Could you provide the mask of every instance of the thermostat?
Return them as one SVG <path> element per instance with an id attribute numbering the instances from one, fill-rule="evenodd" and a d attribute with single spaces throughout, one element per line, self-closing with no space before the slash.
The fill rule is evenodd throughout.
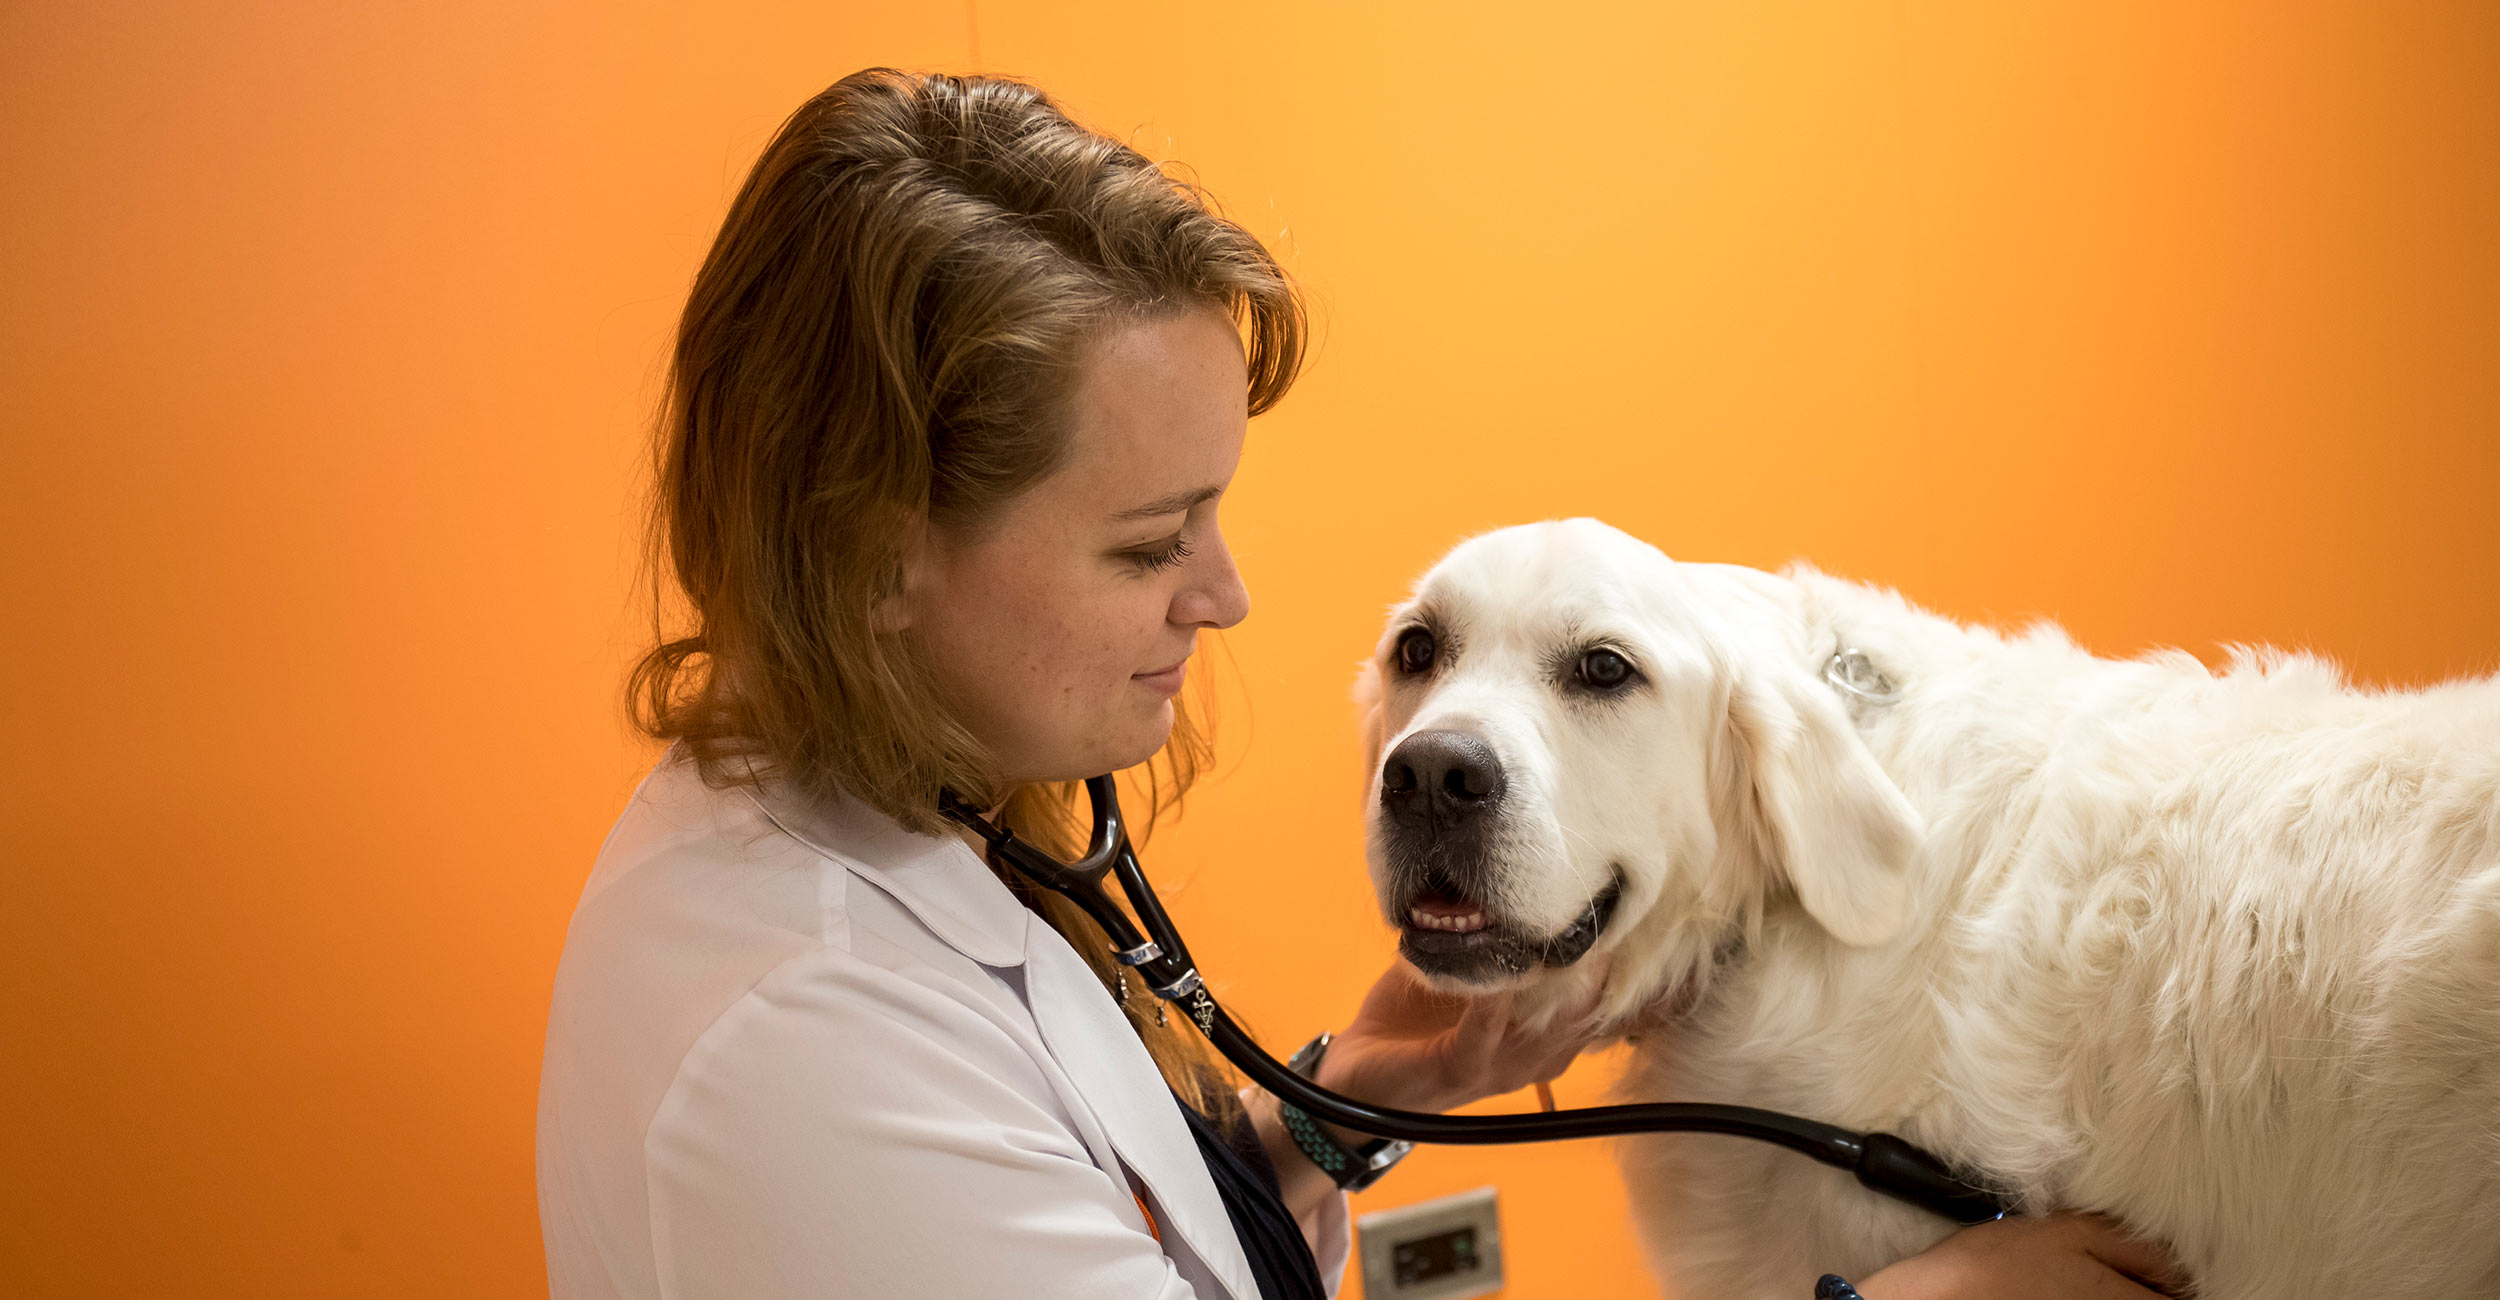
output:
<path id="1" fill-rule="evenodd" d="M 1496 1188 L 1488 1186 L 1459 1194 L 1364 1215 L 1356 1221 L 1366 1300 L 1452 1300 L 1489 1295 L 1504 1285 Z"/>

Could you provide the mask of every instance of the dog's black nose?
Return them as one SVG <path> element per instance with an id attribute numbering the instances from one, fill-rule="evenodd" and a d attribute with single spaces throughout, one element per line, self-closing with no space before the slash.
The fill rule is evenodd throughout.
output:
<path id="1" fill-rule="evenodd" d="M 1478 737 L 1459 731 L 1436 730 L 1415 733 L 1398 744 L 1383 764 L 1381 783 L 1381 802 L 1395 820 L 1417 824 L 1455 825 L 1496 801 L 1504 786 L 1500 765 L 1490 746 Z"/>

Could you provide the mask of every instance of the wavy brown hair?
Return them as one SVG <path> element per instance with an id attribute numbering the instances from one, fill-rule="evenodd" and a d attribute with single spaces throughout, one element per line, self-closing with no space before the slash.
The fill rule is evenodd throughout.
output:
<path id="1" fill-rule="evenodd" d="M 846 77 L 799 108 L 779 129 L 744 182 L 693 284 L 677 334 L 661 412 L 650 538 L 659 591 L 657 644 L 640 658 L 628 688 L 634 720 L 647 735 L 680 744 L 713 786 L 769 780 L 815 799 L 848 794 L 919 832 L 946 833 L 935 806 L 941 786 L 1004 812 L 1021 835 L 1073 849 L 1072 786 L 1007 787 L 978 740 L 952 716 L 906 638 L 880 629 L 877 606 L 900 589 L 906 540 L 926 525 L 970 532 L 1057 466 L 1067 447 L 1070 398 L 1084 348 L 1109 329 L 1185 310 L 1222 311 L 1244 336 L 1251 414 L 1270 409 L 1292 383 L 1301 359 L 1305 320 L 1295 288 L 1268 252 L 1197 190 L 1125 145 L 1077 124 L 1037 89 L 1015 81 L 869 70 Z M 1202 1046 L 1154 1019 L 1137 997 L 1129 1015 L 1172 1084 L 1203 1111 L 1231 1101 Z M 1177 700 L 1173 733 L 1150 769 L 1150 818 L 1175 806 L 1212 754 L 1201 720 Z M 1110 984 L 1114 970 L 1102 932 L 1063 899 L 1018 891 Z"/>

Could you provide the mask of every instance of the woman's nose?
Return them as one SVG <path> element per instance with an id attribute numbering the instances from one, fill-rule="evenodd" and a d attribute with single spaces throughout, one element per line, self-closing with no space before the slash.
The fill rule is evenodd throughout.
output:
<path id="1" fill-rule="evenodd" d="M 1176 594 L 1170 620 L 1181 625 L 1228 628 L 1245 619 L 1249 608 L 1248 593 L 1227 546 L 1219 539 L 1205 556 L 1205 563 L 1191 565 L 1199 572 Z"/>

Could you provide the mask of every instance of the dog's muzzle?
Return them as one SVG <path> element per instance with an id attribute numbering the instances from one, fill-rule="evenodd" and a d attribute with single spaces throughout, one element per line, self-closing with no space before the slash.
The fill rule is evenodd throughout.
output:
<path id="1" fill-rule="evenodd" d="M 1545 968 L 1565 968 L 1586 957 L 1604 931 L 1621 897 L 1621 878 L 1612 881 L 1589 902 L 1578 917 L 1560 931 L 1546 936 L 1531 935 L 1484 914 L 1484 909 L 1435 875 L 1427 873 L 1415 888 L 1400 891 L 1408 896 L 1401 926 L 1400 954 L 1423 973 L 1474 983 L 1487 983 Z M 1474 924 L 1466 929 L 1451 929 L 1423 923 L 1433 913 L 1473 914 Z"/>
<path id="2" fill-rule="evenodd" d="M 1484 901 L 1489 894 L 1501 804 L 1507 785 L 1498 756 L 1485 740 L 1460 730 L 1430 730 L 1407 736 L 1383 760 L 1379 791 L 1392 882 L 1393 919 L 1401 928 L 1401 953 L 1424 973 L 1471 982 L 1489 982 L 1542 967 L 1566 967 L 1586 956 L 1602 933 L 1621 895 L 1620 875 L 1593 898 L 1573 922 L 1550 936 L 1525 933 L 1492 914 Z"/>

